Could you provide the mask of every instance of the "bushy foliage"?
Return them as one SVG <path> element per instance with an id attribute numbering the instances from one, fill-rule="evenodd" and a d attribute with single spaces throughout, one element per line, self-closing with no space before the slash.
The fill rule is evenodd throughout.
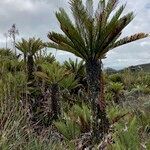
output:
<path id="1" fill-rule="evenodd" d="M 102 61 L 106 56 L 107 52 L 112 49 L 120 46 L 149 36 L 150 34 L 140 33 L 120 39 L 123 30 L 134 18 L 133 11 L 123 16 L 122 15 L 126 5 L 122 5 L 117 8 L 118 0 L 99 0 L 98 7 L 94 12 L 93 5 L 94 0 L 87 0 L 85 6 L 81 0 L 70 0 L 70 4 L 74 21 L 73 23 L 63 8 L 55 13 L 64 34 L 49 32 L 48 37 L 51 40 L 45 44 L 41 39 L 31 38 L 22 40 L 16 43 L 16 48 L 22 53 L 18 55 L 13 53 L 13 50 L 1 48 L 0 51 L 0 140 L 0 149 L 5 150 L 44 150 L 53 149 L 51 150 L 67 149 L 71 150 L 78 149 L 97 149 L 126 150 L 150 149 L 150 94 L 150 74 L 141 70 L 133 71 L 132 67 L 123 71 L 110 70 L 111 74 L 107 71 L 103 75 L 102 66 Z M 61 50 L 70 52 L 84 60 L 78 61 L 74 61 L 70 59 L 62 64 L 58 62 L 52 54 L 46 51 L 46 47 L 55 48 Z"/>
<path id="2" fill-rule="evenodd" d="M 43 59 L 46 57 L 42 56 L 41 62 L 39 65 L 39 70 L 34 73 L 36 77 L 35 76 L 36 85 L 41 85 L 41 87 L 28 87 L 27 76 L 24 71 L 24 68 L 20 68 L 20 70 L 16 70 L 13 72 L 7 69 L 7 67 L 2 67 L 5 74 L 3 73 L 0 80 L 0 90 L 1 110 L 0 114 L 1 122 L 1 135 L 0 146 L 4 149 L 46 149 L 57 149 L 62 147 L 70 149 L 74 149 L 78 146 L 78 139 L 85 141 L 86 133 L 90 133 L 92 115 L 87 103 L 83 103 L 81 99 L 85 99 L 86 91 L 82 90 L 77 80 L 75 78 L 75 74 L 60 64 L 54 61 L 53 63 Z M 109 149 L 132 149 L 149 148 L 150 121 L 149 118 L 149 91 L 148 93 L 149 86 L 147 81 L 149 81 L 149 74 L 141 72 L 131 73 L 126 72 L 113 75 L 109 75 L 105 74 L 104 82 L 106 85 L 106 93 L 105 97 L 107 100 L 107 112 L 112 128 L 110 132 L 113 142 L 110 144 L 106 143 L 102 143 L 99 145 L 105 146 Z M 48 127 L 41 127 L 44 129 L 40 129 L 37 124 L 31 125 L 30 123 L 27 96 L 34 88 L 36 93 L 38 88 L 40 89 L 39 94 L 43 92 L 46 87 L 54 83 L 58 83 L 60 85 L 61 103 L 62 108 L 61 110 L 62 114 L 60 115 L 58 120 L 54 121 L 52 125 Z M 38 107 L 38 111 L 44 111 L 43 115 L 39 114 L 39 121 L 47 118 L 48 120 L 50 117 L 48 111 L 49 103 L 43 101 L 42 107 Z M 115 104 L 110 101 L 114 99 L 115 94 L 119 93 L 123 93 L 126 98 L 122 103 Z M 81 89 L 79 93 L 77 94 L 72 91 L 75 87 Z M 138 99 L 134 99 L 133 94 L 138 93 Z M 127 74 L 129 78 L 128 81 L 123 77 Z M 69 98 L 73 103 L 68 104 Z M 122 95 L 120 95 L 119 99 L 123 99 Z M 21 62 L 23 60 L 17 60 L 17 62 Z M 69 97 L 67 101 L 65 95 Z M 40 130 L 42 135 L 38 135 Z M 61 143 L 57 142 L 61 139 Z"/>

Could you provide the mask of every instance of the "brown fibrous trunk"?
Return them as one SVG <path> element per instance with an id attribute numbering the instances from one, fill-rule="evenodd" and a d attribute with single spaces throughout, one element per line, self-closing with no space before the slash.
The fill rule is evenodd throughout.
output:
<path id="1" fill-rule="evenodd" d="M 86 62 L 86 67 L 87 79 L 89 91 L 89 98 L 91 106 L 93 121 L 92 126 L 92 130 L 93 140 L 96 142 L 100 142 L 104 136 L 104 135 L 108 133 L 109 127 L 109 121 L 106 114 L 106 106 L 103 95 L 103 87 L 100 86 L 103 86 L 102 81 L 102 64 L 101 60 L 91 60 Z"/>
<path id="2" fill-rule="evenodd" d="M 56 84 L 52 84 L 51 87 L 51 108 L 52 116 L 52 120 L 54 120 L 58 119 L 58 118 L 60 114 L 60 101 L 59 103 L 60 99 L 60 98 L 59 94 L 60 96 L 59 90 L 59 86 L 56 82 Z"/>

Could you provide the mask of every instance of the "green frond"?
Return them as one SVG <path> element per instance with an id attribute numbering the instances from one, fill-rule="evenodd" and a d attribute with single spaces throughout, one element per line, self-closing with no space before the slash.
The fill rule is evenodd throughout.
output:
<path id="1" fill-rule="evenodd" d="M 125 27 L 132 21 L 134 17 L 133 12 L 132 12 L 130 13 L 129 13 L 121 18 L 116 22 L 116 24 L 108 34 L 106 34 L 104 38 L 101 40 L 98 48 L 99 50 L 97 54 L 96 55 L 96 59 L 98 59 L 99 58 L 110 50 L 109 47 L 114 41 L 115 43 L 114 39 L 117 40 L 116 37 L 120 36 L 120 34 Z"/>
<path id="2" fill-rule="evenodd" d="M 107 5 L 105 9 L 107 15 L 106 16 L 106 20 L 107 20 L 112 12 L 116 7 L 118 4 L 119 0 L 109 0 L 107 3 Z"/>
<path id="3" fill-rule="evenodd" d="M 56 13 L 56 16 L 58 20 L 60 23 L 61 28 L 62 30 L 65 34 L 71 41 L 76 49 L 77 50 L 80 52 L 82 51 L 85 58 L 87 58 L 86 50 L 84 41 L 79 33 L 71 21 L 64 9 L 60 9 L 60 11 Z"/>
<path id="4" fill-rule="evenodd" d="M 96 13 L 95 17 L 97 16 L 101 16 L 99 15 L 104 11 L 106 4 L 105 0 L 99 0 L 97 10 L 96 8 L 95 15 Z"/>
<path id="5" fill-rule="evenodd" d="M 124 10 L 126 6 L 127 5 L 124 5 L 120 6 L 120 7 L 116 12 L 108 23 L 109 27 L 113 25 L 117 22 Z M 107 28 L 108 28 L 108 27 L 107 26 Z"/>
<path id="6" fill-rule="evenodd" d="M 113 16 L 112 18 L 108 23 L 101 33 L 101 35 L 107 35 L 114 30 L 115 27 L 117 22 L 123 11 L 126 5 L 122 5 L 116 12 Z M 94 50 L 95 48 L 95 52 L 99 51 L 100 47 L 99 49 L 100 41 L 101 41 L 103 36 L 99 37 L 99 34 L 98 37 L 96 39 L 96 44 Z M 118 36 L 117 37 L 118 39 Z"/>
<path id="7" fill-rule="evenodd" d="M 83 4 L 81 0 L 77 1 L 76 0 L 72 0 L 70 4 L 71 4 L 71 9 L 73 13 L 73 15 L 75 19 L 76 26 L 78 30 L 79 34 L 80 33 L 84 40 L 86 48 L 86 54 L 87 52 L 89 56 L 90 54 L 90 50 L 92 46 L 93 35 L 94 21 L 92 16 L 94 16 L 89 12 L 92 11 L 93 11 L 93 6 L 89 6 L 92 2 L 89 2 L 92 0 L 87 1 L 87 4 L 88 6 L 86 6 L 90 8 L 86 8 Z"/>
<path id="8" fill-rule="evenodd" d="M 84 69 L 85 65 L 84 67 L 84 61 L 82 60 L 78 62 L 77 58 L 76 61 L 74 61 L 69 58 L 69 61 L 65 61 L 64 64 L 65 68 L 70 71 L 78 77 L 79 76 L 84 76 L 84 71 L 85 67 Z"/>
<path id="9" fill-rule="evenodd" d="M 41 39 L 37 38 L 39 39 L 32 38 L 28 38 L 30 39 L 26 40 L 22 38 L 22 40 L 20 42 L 16 43 L 15 47 L 19 50 L 26 55 L 28 54 L 33 55 L 38 51 L 44 48 L 44 44 Z"/>
<path id="10" fill-rule="evenodd" d="M 35 76 L 40 78 L 47 81 L 50 80 L 46 73 L 38 71 L 33 74 L 37 75 Z"/>
<path id="11" fill-rule="evenodd" d="M 84 55 L 75 49 L 68 45 L 63 43 L 59 44 L 49 42 L 48 44 L 47 42 L 47 47 L 54 48 L 59 50 L 66 51 L 72 53 L 81 58 L 84 58 Z"/>
<path id="12" fill-rule="evenodd" d="M 50 64 L 45 62 L 46 63 L 39 64 L 41 68 L 41 69 L 40 73 L 39 71 L 35 72 L 36 77 L 40 78 L 46 81 L 51 84 L 57 84 L 55 83 L 59 84 L 59 86 L 63 89 L 70 89 L 70 90 L 75 88 L 81 85 L 78 84 L 78 80 L 75 79 L 75 75 L 68 70 L 64 67 L 60 66 L 58 63 L 54 63 Z"/>
<path id="13" fill-rule="evenodd" d="M 80 86 L 81 85 L 77 82 L 79 81 L 75 79 L 75 75 L 74 74 L 70 74 L 68 75 L 64 78 L 62 80 L 61 79 L 59 83 L 61 88 L 66 89 L 67 89 L 71 90 L 76 88 Z"/>
<path id="14" fill-rule="evenodd" d="M 97 36 L 98 38 L 96 39 L 99 39 L 100 35 L 101 35 L 101 31 L 104 30 L 105 27 L 107 23 L 108 19 L 110 15 L 117 5 L 118 4 L 118 0 L 110 0 L 107 2 L 107 6 L 105 1 L 100 1 L 98 6 L 98 10 L 97 8 L 95 15 L 96 21 L 96 26 Z"/>
<path id="15" fill-rule="evenodd" d="M 14 55 L 16 54 L 12 52 L 14 51 L 9 50 L 11 49 L 0 48 L 0 55 L 1 59 L 3 57 L 7 58 L 5 57 L 10 58 L 16 58 L 18 56 Z"/>
<path id="16" fill-rule="evenodd" d="M 128 37 L 128 36 L 122 39 L 121 39 L 113 44 L 112 47 L 113 48 L 121 46 L 125 44 L 127 44 L 135 41 L 140 39 L 145 38 L 149 36 L 149 34 L 141 33 L 137 33 L 139 34 L 135 34 L 133 35 Z"/>
<path id="17" fill-rule="evenodd" d="M 149 36 L 149 34 L 141 33 L 137 33 L 139 34 L 135 34 L 129 37 L 126 37 L 117 41 L 117 42 L 115 41 L 119 38 L 117 36 L 112 43 L 100 54 L 104 53 L 103 54 L 107 53 L 109 50 L 110 50 L 123 45 L 136 41 L 147 37 Z"/>
<path id="18" fill-rule="evenodd" d="M 76 47 L 74 45 L 70 40 L 69 38 L 61 34 L 60 34 L 53 32 L 48 34 L 48 38 L 52 40 L 53 42 L 57 43 L 56 49 L 64 50 L 62 49 L 65 48 L 64 51 L 66 48 L 66 51 L 70 52 L 74 53 L 72 52 L 77 53 L 75 54 L 80 56 L 78 57 L 84 57 L 84 52 L 81 52 L 81 50 L 77 51 L 76 52 Z M 47 46 L 52 47 L 49 42 L 47 45 Z M 54 46 L 53 48 L 55 48 Z"/>
<path id="19" fill-rule="evenodd" d="M 63 43 L 65 43 L 73 47 L 74 46 L 71 42 L 69 38 L 61 34 L 60 34 L 53 32 L 49 32 L 48 37 L 50 39 L 56 43 L 58 44 Z"/>
<path id="20" fill-rule="evenodd" d="M 28 49 L 27 41 L 26 40 L 22 38 L 22 41 L 17 43 L 16 43 L 15 47 L 23 53 L 26 54 L 29 48 Z"/>
<path id="21" fill-rule="evenodd" d="M 67 71 L 57 63 L 53 62 L 55 63 L 50 64 L 45 62 L 45 63 L 40 64 L 41 70 L 42 68 L 42 72 L 43 73 L 39 74 L 39 71 L 38 74 L 36 73 L 38 75 L 42 75 L 45 74 L 43 77 L 45 76 L 46 81 L 47 80 L 49 80 L 50 83 L 57 83 L 61 81 L 61 80 L 65 78 L 68 73 L 69 72 L 65 72 Z"/>
<path id="22" fill-rule="evenodd" d="M 90 18 L 93 18 L 94 11 L 93 4 L 93 0 L 86 0 L 86 9 L 88 14 Z"/>

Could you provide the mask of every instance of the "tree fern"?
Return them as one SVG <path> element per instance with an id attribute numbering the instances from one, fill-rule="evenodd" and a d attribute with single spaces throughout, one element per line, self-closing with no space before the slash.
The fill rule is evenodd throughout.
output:
<path id="1" fill-rule="evenodd" d="M 144 38 L 149 35 L 144 33 L 139 33 L 130 37 L 126 37 L 122 39 L 119 39 L 122 33 L 122 30 L 133 20 L 134 16 L 133 12 L 130 12 L 122 16 L 125 5 L 120 6 L 120 8 L 116 9 L 120 0 L 99 0 L 98 7 L 95 12 L 93 9 L 93 0 L 86 0 L 86 7 L 81 0 L 70 0 L 70 4 L 75 24 L 70 18 L 62 7 L 56 14 L 57 19 L 60 23 L 60 27 L 64 34 L 60 34 L 52 32 L 48 33 L 48 37 L 51 41 L 47 45 L 48 47 L 55 48 L 61 50 L 70 52 L 81 58 L 85 61 L 86 72 L 87 76 L 87 80 L 89 88 L 89 100 L 91 103 L 91 107 L 93 114 L 93 129 L 94 138 L 98 139 L 103 137 L 104 134 L 100 134 L 108 131 L 109 126 L 109 122 L 106 116 L 105 109 L 101 110 L 100 106 L 102 106 L 104 102 L 100 94 L 101 85 L 100 80 L 102 73 L 102 60 L 106 55 L 108 51 L 119 46 L 138 40 Z M 101 120 L 100 126 L 98 120 Z M 103 135 L 100 137 L 98 136 Z"/>

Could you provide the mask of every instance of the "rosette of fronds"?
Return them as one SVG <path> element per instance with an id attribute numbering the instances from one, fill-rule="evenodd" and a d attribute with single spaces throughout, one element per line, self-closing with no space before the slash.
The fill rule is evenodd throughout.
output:
<path id="1" fill-rule="evenodd" d="M 27 40 L 26 40 L 22 38 L 22 40 L 20 42 L 16 43 L 16 48 L 22 52 L 24 56 L 24 61 L 27 66 L 25 69 L 26 72 L 27 70 L 28 74 L 28 81 L 30 81 L 34 79 L 33 73 L 35 70 L 35 63 L 36 53 L 44 48 L 44 44 L 41 39 L 30 38 Z"/>
<path id="2" fill-rule="evenodd" d="M 47 82 L 47 83 L 52 84 L 59 84 L 61 88 L 66 89 L 70 89 L 70 90 L 77 87 L 78 85 L 78 81 L 74 79 L 74 75 L 69 71 L 65 69 L 65 68 L 61 66 L 56 62 L 55 64 L 55 62 L 51 64 L 47 63 L 44 63 L 40 65 L 41 71 L 34 72 L 36 73 L 34 74 L 38 77 L 39 77 Z"/>
<path id="3" fill-rule="evenodd" d="M 1 71 L 0 69 L 0 74 L 4 74 L 8 72 L 12 72 L 19 71 L 21 70 L 23 66 L 20 60 L 19 59 L 20 55 L 18 55 L 18 56 L 13 53 L 14 52 L 9 49 L 5 49 L 3 48 L 1 49 L 0 50 L 0 65 Z"/>
<path id="4" fill-rule="evenodd" d="M 114 102 L 118 104 L 119 104 L 119 103 L 121 99 L 121 94 L 122 94 L 124 89 L 124 85 L 121 83 L 116 82 L 115 84 L 115 82 L 111 82 L 109 85 L 108 89 L 110 89 L 108 90 L 114 94 Z"/>
<path id="5" fill-rule="evenodd" d="M 93 0 L 86 0 L 86 7 L 81 0 L 70 0 L 70 4 L 75 23 L 71 20 L 66 12 L 63 8 L 60 8 L 59 12 L 56 12 L 56 16 L 60 24 L 61 29 L 65 34 L 54 33 L 56 32 L 49 32 L 48 37 L 52 42 L 48 42 L 48 46 L 54 48 L 66 51 L 73 53 L 77 56 L 83 58 L 84 60 L 95 59 L 103 58 L 108 51 L 112 49 L 131 42 L 144 38 L 149 35 L 144 33 L 133 34 L 135 35 L 125 37 L 121 39 L 119 38 L 122 34 L 122 30 L 133 20 L 134 16 L 133 12 L 127 13 L 126 15 L 122 15 L 126 5 L 122 5 L 118 8 L 117 8 L 119 0 L 108 0 L 108 2 L 105 0 L 100 0 L 98 4 L 98 8 L 94 11 L 93 4 Z"/>
<path id="6" fill-rule="evenodd" d="M 37 52 L 44 48 L 44 44 L 41 39 L 37 38 L 39 39 L 37 39 L 33 37 L 34 38 L 30 38 L 27 40 L 23 38 L 22 39 L 20 42 L 16 43 L 16 48 L 21 51 L 24 55 L 24 57 L 27 57 L 28 55 L 32 55 L 32 56 L 36 54 L 36 52 Z"/>
<path id="7" fill-rule="evenodd" d="M 65 61 L 64 64 L 65 68 L 68 70 L 70 70 L 74 75 L 75 73 L 75 78 L 77 79 L 85 76 L 85 65 L 83 59 L 82 61 L 78 61 L 78 59 L 77 59 L 74 61 L 69 58 L 69 61 Z"/>
<path id="8" fill-rule="evenodd" d="M 75 121 L 79 126 L 82 133 L 88 133 L 90 130 L 92 116 L 91 118 L 91 112 L 87 105 L 86 106 L 83 102 L 81 106 L 77 105 L 74 105 L 69 113 L 69 115 L 71 118 L 71 120 Z"/>

